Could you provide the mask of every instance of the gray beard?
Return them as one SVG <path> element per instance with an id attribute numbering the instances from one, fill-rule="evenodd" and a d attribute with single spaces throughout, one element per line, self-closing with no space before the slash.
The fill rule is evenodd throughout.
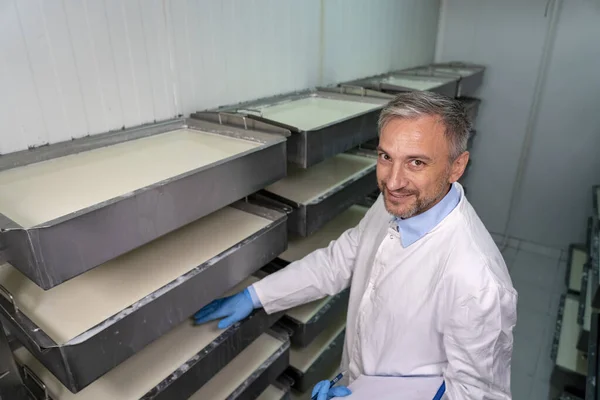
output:
<path id="1" fill-rule="evenodd" d="M 446 187 L 447 183 L 443 183 L 440 188 L 437 195 L 434 197 L 426 199 L 417 198 L 413 206 L 401 215 L 396 215 L 389 209 L 386 201 L 384 201 L 385 208 L 388 213 L 397 218 L 403 219 L 407 219 L 413 217 L 422 213 L 426 211 L 432 207 L 432 205 L 441 200 L 447 193 Z M 441 182 L 447 182 L 447 178 L 445 180 Z"/>

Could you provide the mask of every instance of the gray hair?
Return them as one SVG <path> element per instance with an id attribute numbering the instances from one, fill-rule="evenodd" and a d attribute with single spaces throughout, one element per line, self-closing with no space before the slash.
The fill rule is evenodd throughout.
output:
<path id="1" fill-rule="evenodd" d="M 461 154 L 467 150 L 467 144 L 470 134 L 472 128 L 472 124 L 467 113 L 466 109 L 460 101 L 437 93 L 423 91 L 401 92 L 381 111 L 378 123 L 379 133 L 389 121 L 396 118 L 405 119 L 413 119 L 425 116 L 439 116 L 445 127 L 445 133 L 450 145 L 450 160 L 453 161 Z"/>

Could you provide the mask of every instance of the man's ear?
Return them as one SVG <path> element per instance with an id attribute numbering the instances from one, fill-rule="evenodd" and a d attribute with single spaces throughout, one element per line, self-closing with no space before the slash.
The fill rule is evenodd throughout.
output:
<path id="1" fill-rule="evenodd" d="M 462 175 L 463 175 L 469 160 L 470 155 L 468 151 L 464 151 L 459 157 L 455 159 L 453 163 L 452 163 L 450 176 L 449 183 L 453 183 L 459 180 Z"/>

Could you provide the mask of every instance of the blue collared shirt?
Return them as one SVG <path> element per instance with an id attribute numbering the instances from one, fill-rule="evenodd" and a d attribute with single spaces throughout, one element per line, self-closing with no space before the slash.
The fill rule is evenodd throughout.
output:
<path id="1" fill-rule="evenodd" d="M 398 230 L 401 236 L 401 240 L 402 246 L 406 248 L 416 242 L 428 233 L 436 226 L 457 206 L 460 201 L 460 191 L 454 183 L 446 196 L 438 203 L 430 209 L 421 214 L 405 219 L 395 218 Z"/>

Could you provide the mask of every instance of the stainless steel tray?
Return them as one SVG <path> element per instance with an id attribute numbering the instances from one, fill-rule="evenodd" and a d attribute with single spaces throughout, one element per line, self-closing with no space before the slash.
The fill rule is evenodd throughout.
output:
<path id="1" fill-rule="evenodd" d="M 287 141 L 287 158 L 288 162 L 307 168 L 332 156 L 350 149 L 372 138 L 377 136 L 377 122 L 380 111 L 389 101 L 392 97 L 388 95 L 359 88 L 348 88 L 321 88 L 277 96 L 229 106 L 220 107 L 217 111 L 228 113 L 238 113 L 252 119 L 290 130 L 292 132 Z M 266 108 L 311 98 L 316 99 L 327 99 L 372 105 L 376 107 L 367 111 L 353 113 L 353 114 L 310 129 L 304 129 L 298 126 L 293 126 L 267 118 L 262 111 Z M 201 117 L 203 113 L 193 113 L 192 118 Z"/>
<path id="2" fill-rule="evenodd" d="M 158 384 L 140 397 L 140 399 L 180 399 L 189 397 L 207 382 L 257 338 L 265 332 L 276 322 L 278 315 L 268 315 L 261 310 L 254 313 L 242 322 L 223 331 L 214 341 L 194 355 L 161 380 Z M 45 381 L 26 365 L 20 365 L 25 384 L 33 398 L 43 400 L 55 398 L 52 388 L 57 384 Z M 76 398 L 85 398 L 87 392 L 83 391 L 75 395 Z M 282 346 L 285 346 L 287 339 L 282 339 Z M 119 369 L 112 372 L 119 373 Z M 144 375 L 144 370 L 139 372 Z"/>
<path id="3" fill-rule="evenodd" d="M 600 221 L 595 216 L 588 219 L 587 236 L 588 261 L 590 264 L 592 284 L 592 291 L 591 295 L 592 304 L 592 308 L 596 309 L 600 309 Z"/>
<path id="4" fill-rule="evenodd" d="M 4 257 L 31 280 L 44 289 L 48 289 L 204 216 L 244 197 L 284 177 L 286 173 L 285 130 L 259 123 L 249 126 L 239 117 L 227 125 L 196 119 L 181 119 L 82 139 L 4 156 L 0 160 L 0 170 L 21 166 L 184 128 L 253 141 L 260 144 L 253 149 L 95 205 L 33 227 L 24 228 L 0 213 L 0 242 L 5 248 Z M 279 131 L 280 135 L 265 134 Z"/>
<path id="5" fill-rule="evenodd" d="M 470 63 L 460 62 L 450 62 L 448 63 L 438 63 L 407 69 L 406 72 L 426 76 L 436 75 L 441 76 L 454 76 L 459 79 L 456 93 L 456 97 L 473 96 L 482 83 L 485 70 L 485 66 Z"/>
<path id="6" fill-rule="evenodd" d="M 244 202 L 238 202 L 233 206 L 247 212 L 256 214 L 273 221 L 264 228 L 204 263 L 107 319 L 66 344 L 59 346 L 8 299 L 13 298 L 8 292 L 0 297 L 0 320 L 28 350 L 70 390 L 77 392 L 102 375 L 186 319 L 196 311 L 240 282 L 285 250 L 287 243 L 286 216 L 278 212 Z"/>
<path id="7" fill-rule="evenodd" d="M 288 338 L 276 330 L 268 333 L 281 341 L 281 346 L 257 369 L 241 384 L 230 393 L 225 400 L 254 400 L 271 384 L 276 382 L 277 378 L 283 373 L 289 364 L 289 354 L 290 344 Z M 193 393 L 190 398 L 196 399 L 199 394 Z M 178 399 L 184 397 L 169 397 Z"/>
<path id="8" fill-rule="evenodd" d="M 309 391 L 331 371 L 335 369 L 340 364 L 342 355 L 345 338 L 345 328 L 338 335 L 330 344 L 327 349 L 319 356 L 306 372 L 301 371 L 291 365 L 286 369 L 285 374 L 294 381 L 292 388 L 300 392 L 305 392 Z"/>
<path id="9" fill-rule="evenodd" d="M 279 379 L 274 383 L 273 383 L 258 396 L 256 400 L 290 400 L 290 387 L 286 385 L 286 386 L 280 384 Z M 269 393 L 267 392 L 272 389 L 275 389 L 277 393 L 273 392 Z"/>
<path id="10" fill-rule="evenodd" d="M 323 173 L 330 174 L 325 164 L 332 163 L 337 163 L 337 160 L 331 159 L 312 167 L 309 174 L 309 170 L 303 169 L 291 170 L 284 180 L 266 188 L 259 195 L 266 197 L 284 206 L 291 207 L 292 211 L 288 216 L 288 232 L 304 237 L 309 236 L 317 231 L 334 218 L 377 188 L 376 171 L 376 156 L 368 156 L 361 154 L 346 154 L 337 156 L 348 159 L 334 166 L 338 171 L 348 164 L 348 173 L 343 172 L 341 181 L 329 187 L 316 197 L 309 199 L 302 199 L 285 197 L 286 189 L 282 184 L 292 187 L 304 182 L 315 180 L 314 173 L 320 173 L 319 167 L 323 166 Z M 353 166 L 355 173 L 349 168 L 352 163 L 358 164 Z M 320 184 L 316 182 L 313 186 Z"/>
<path id="11" fill-rule="evenodd" d="M 427 87 L 427 91 L 439 93 L 451 97 L 455 97 L 458 85 L 458 77 L 454 76 L 430 76 L 424 77 L 402 71 L 396 71 L 388 73 L 343 83 L 339 86 L 365 87 L 364 88 L 393 94 L 394 93 L 424 90 L 417 87 L 422 81 L 434 81 L 434 85 Z M 410 81 L 414 81 L 416 85 L 407 85 L 392 82 L 396 79 Z"/>
<path id="12" fill-rule="evenodd" d="M 586 400 L 594 399 L 595 400 L 600 398 L 600 389 L 598 383 L 599 362 L 598 353 L 599 338 L 598 336 L 600 332 L 599 327 L 599 317 L 597 313 L 593 313 L 592 318 L 587 353 L 588 364 L 586 384 Z"/>
<path id="13" fill-rule="evenodd" d="M 592 199 L 593 197 L 593 206 L 594 214 L 596 218 L 600 218 L 600 185 L 595 185 L 592 190 L 593 192 Z"/>

